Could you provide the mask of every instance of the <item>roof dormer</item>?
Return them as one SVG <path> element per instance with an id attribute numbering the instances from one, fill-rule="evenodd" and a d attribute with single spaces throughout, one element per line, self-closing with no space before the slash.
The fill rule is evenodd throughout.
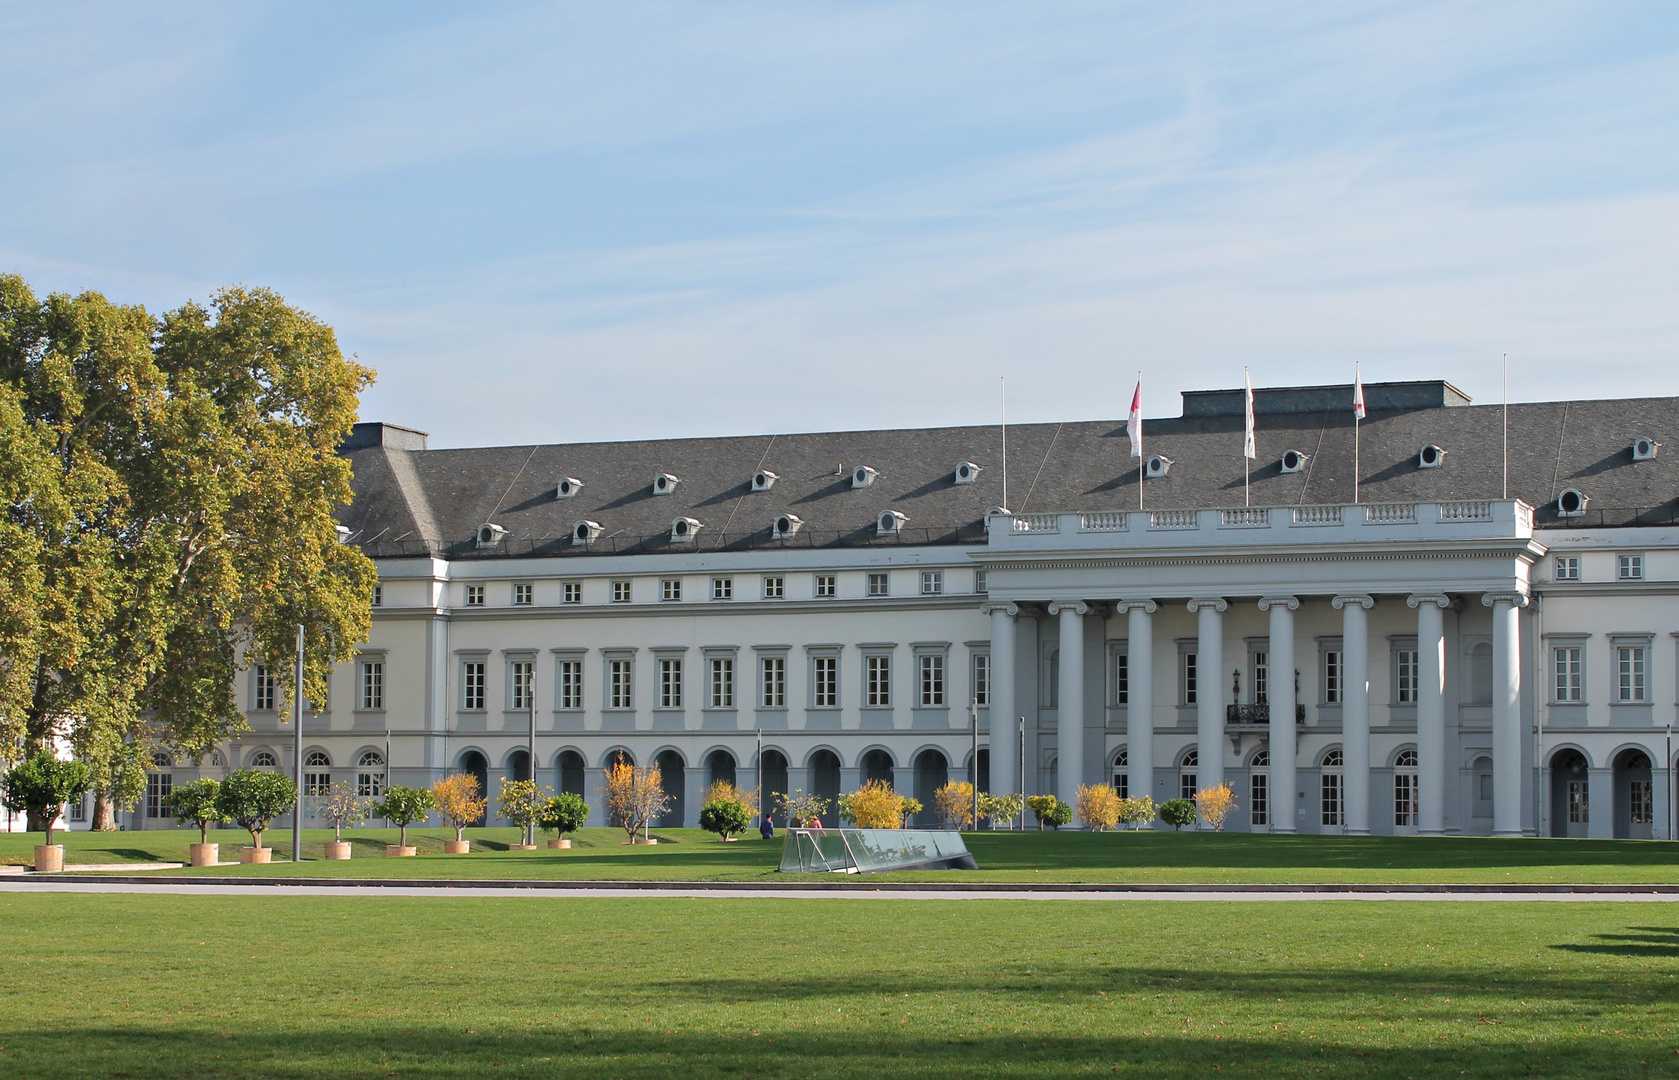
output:
<path id="1" fill-rule="evenodd" d="M 676 487 L 680 482 L 679 478 L 669 473 L 661 472 L 655 476 L 652 486 L 652 494 L 657 495 L 667 495 L 673 493 Z"/>
<path id="2" fill-rule="evenodd" d="M 905 514 L 895 511 L 883 511 L 877 519 L 877 534 L 882 536 L 897 535 L 901 532 L 903 525 L 909 520 Z"/>
<path id="3" fill-rule="evenodd" d="M 478 529 L 476 535 L 476 547 L 481 549 L 498 547 L 507 530 L 502 527 L 493 523 L 484 523 Z"/>
<path id="4" fill-rule="evenodd" d="M 800 518 L 792 514 L 783 514 L 776 517 L 772 525 L 771 533 L 773 539 L 787 539 L 797 534 L 803 523 Z"/>
<path id="5" fill-rule="evenodd" d="M 1430 444 L 1425 446 L 1419 451 L 1418 459 L 1418 467 L 1425 469 L 1436 468 L 1440 466 L 1447 451 L 1437 445 Z"/>
<path id="6" fill-rule="evenodd" d="M 590 544 L 600 536 L 603 530 L 599 523 L 591 520 L 577 521 L 571 528 L 570 535 L 574 543 L 586 545 Z"/>
<path id="7" fill-rule="evenodd" d="M 1657 455 L 1662 445 L 1646 437 L 1640 437 L 1632 444 L 1631 453 L 1634 461 L 1644 461 L 1653 460 Z"/>
<path id="8" fill-rule="evenodd" d="M 851 472 L 851 485 L 853 489 L 859 489 L 871 487 L 878 475 L 877 469 L 864 465 L 858 465 Z"/>
<path id="9" fill-rule="evenodd" d="M 754 474 L 751 481 L 751 490 L 756 493 L 766 492 L 772 489 L 779 477 L 773 472 L 759 468 Z"/>
<path id="10" fill-rule="evenodd" d="M 1148 478 L 1161 478 L 1167 476 L 1173 464 L 1173 460 L 1165 456 L 1157 454 L 1146 459 L 1144 468 L 1145 474 Z"/>
<path id="11" fill-rule="evenodd" d="M 556 498 L 565 499 L 575 497 L 585 485 L 580 479 L 573 477 L 565 477 L 556 484 Z"/>
<path id="12" fill-rule="evenodd" d="M 694 518 L 683 516 L 675 519 L 672 523 L 670 531 L 670 542 L 675 543 L 690 543 L 694 541 L 695 535 L 703 526 L 701 522 Z"/>
<path id="13" fill-rule="evenodd" d="M 959 484 L 973 484 L 982 468 L 978 465 L 968 461 L 964 461 L 957 464 L 954 470 L 954 483 Z"/>
<path id="14" fill-rule="evenodd" d="M 1302 471 L 1310 455 L 1291 449 L 1284 452 L 1279 461 L 1280 471 L 1284 473 L 1298 473 Z"/>
<path id="15" fill-rule="evenodd" d="M 1556 501 L 1557 514 L 1559 518 L 1574 518 L 1583 516 L 1590 498 L 1576 489 L 1570 488 L 1561 492 Z"/>

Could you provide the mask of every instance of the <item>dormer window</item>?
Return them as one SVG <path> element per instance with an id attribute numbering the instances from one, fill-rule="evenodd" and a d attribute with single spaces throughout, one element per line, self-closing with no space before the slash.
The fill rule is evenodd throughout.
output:
<path id="1" fill-rule="evenodd" d="M 602 526 L 598 523 L 591 520 L 584 520 L 575 523 L 572 527 L 570 534 L 574 543 L 588 545 L 599 537 L 602 531 Z"/>
<path id="2" fill-rule="evenodd" d="M 877 520 L 877 534 L 882 535 L 896 535 L 900 533 L 903 525 L 908 521 L 907 516 L 897 511 L 885 511 L 880 514 Z"/>
<path id="3" fill-rule="evenodd" d="M 986 511 L 985 517 L 988 522 L 991 518 L 1002 516 L 1003 517 L 1012 516 L 1010 511 L 1006 508 L 1001 506 L 993 506 Z"/>
<path id="4" fill-rule="evenodd" d="M 1661 445 L 1648 438 L 1638 438 L 1631 447 L 1632 456 L 1634 461 L 1644 461 L 1653 460 L 1658 454 Z"/>
<path id="5" fill-rule="evenodd" d="M 1279 463 L 1281 473 L 1298 473 L 1302 471 L 1309 456 L 1296 450 L 1290 450 L 1284 451 Z"/>
<path id="6" fill-rule="evenodd" d="M 1569 488 L 1563 491 L 1556 500 L 1557 514 L 1559 518 L 1574 518 L 1583 516 L 1589 501 L 1588 497 L 1576 489 Z"/>
<path id="7" fill-rule="evenodd" d="M 679 478 L 667 473 L 658 473 L 655 478 L 652 485 L 652 491 L 654 495 L 667 495 L 672 493 L 680 482 Z"/>
<path id="8" fill-rule="evenodd" d="M 572 477 L 565 477 L 556 485 L 556 498 L 565 499 L 575 497 L 585 485 L 582 480 Z"/>
<path id="9" fill-rule="evenodd" d="M 874 468 L 867 466 L 858 466 L 852 471 L 851 478 L 852 489 L 867 488 L 871 486 L 878 474 Z"/>
<path id="10" fill-rule="evenodd" d="M 1431 444 L 1422 448 L 1419 453 L 1418 460 L 1419 467 L 1426 469 L 1436 468 L 1440 466 L 1447 451 L 1439 446 Z"/>
<path id="11" fill-rule="evenodd" d="M 1148 458 L 1145 463 L 1145 475 L 1149 478 L 1158 478 L 1165 477 L 1173 464 L 1172 460 L 1163 455 L 1155 455 Z"/>
<path id="12" fill-rule="evenodd" d="M 485 523 L 478 528 L 476 536 L 476 546 L 481 549 L 488 548 L 493 548 L 499 545 L 507 530 L 497 524 Z"/>
<path id="13" fill-rule="evenodd" d="M 348 527 L 343 525 L 336 525 L 335 528 L 336 537 L 341 544 L 349 543 L 355 532 Z"/>
<path id="14" fill-rule="evenodd" d="M 803 523 L 801 519 L 791 514 L 784 514 L 776 517 L 772 525 L 772 538 L 777 539 L 787 539 L 797 534 Z"/>
<path id="15" fill-rule="evenodd" d="M 954 483 L 959 484 L 973 484 L 982 468 L 974 463 L 965 461 L 958 463 L 954 471 Z"/>
<path id="16" fill-rule="evenodd" d="M 772 488 L 778 479 L 778 475 L 770 471 L 761 469 L 754 473 L 751 482 L 751 491 L 756 492 L 767 492 Z"/>
<path id="17" fill-rule="evenodd" d="M 698 530 L 703 527 L 702 523 L 695 519 L 685 516 L 677 518 L 673 521 L 670 532 L 670 539 L 672 543 L 685 543 L 692 542 Z"/>

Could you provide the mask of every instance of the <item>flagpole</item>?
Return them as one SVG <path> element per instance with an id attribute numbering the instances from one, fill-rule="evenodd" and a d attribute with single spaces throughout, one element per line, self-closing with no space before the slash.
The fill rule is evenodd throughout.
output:
<path id="1" fill-rule="evenodd" d="M 1138 457 L 1139 486 L 1138 491 L 1139 499 L 1138 508 L 1140 512 L 1144 509 L 1144 490 L 1145 468 L 1146 459 L 1143 453 L 1139 452 Z M 1137 374 L 1137 394 L 1140 401 L 1140 390 L 1141 370 Z M 1141 418 L 1139 408 L 1139 423 Z M 1139 442 L 1139 451 L 1142 448 Z"/>
<path id="2" fill-rule="evenodd" d="M 1002 508 L 1006 511 L 1010 510 L 1008 496 L 1007 442 L 1006 435 L 1006 377 L 1000 377 L 1000 411 L 1002 446 L 1003 497 Z"/>
<path id="3" fill-rule="evenodd" d="M 1244 371 L 1245 385 L 1245 425 L 1243 450 L 1244 472 L 1244 507 L 1251 507 L 1250 479 L 1251 475 L 1251 460 L 1248 453 L 1249 441 L 1252 437 L 1254 424 L 1251 379 L 1245 366 Z"/>
<path id="4" fill-rule="evenodd" d="M 1508 499 L 1508 474 L 1509 470 L 1508 447 L 1508 355 L 1506 351 L 1503 355 L 1503 413 L 1502 418 L 1503 464 L 1502 499 Z"/>
<path id="5" fill-rule="evenodd" d="M 1360 425 L 1364 408 L 1360 365 L 1355 361 L 1355 456 L 1354 481 L 1354 504 L 1358 505 L 1360 498 Z"/>

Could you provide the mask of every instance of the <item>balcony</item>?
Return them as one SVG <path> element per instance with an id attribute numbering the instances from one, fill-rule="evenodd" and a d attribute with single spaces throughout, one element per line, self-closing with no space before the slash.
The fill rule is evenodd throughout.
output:
<path id="1" fill-rule="evenodd" d="M 1270 722 L 1270 712 L 1268 703 L 1261 702 L 1254 704 L 1227 704 L 1226 715 L 1227 726 L 1236 726 L 1259 727 L 1268 726 Z M 1297 724 L 1305 724 L 1305 708 L 1303 704 L 1295 704 L 1295 719 Z"/>

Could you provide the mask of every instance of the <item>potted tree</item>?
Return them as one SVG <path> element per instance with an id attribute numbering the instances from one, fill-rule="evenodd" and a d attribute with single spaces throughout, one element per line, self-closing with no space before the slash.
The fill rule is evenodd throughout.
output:
<path id="1" fill-rule="evenodd" d="M 520 842 L 508 845 L 513 850 L 536 850 L 534 830 L 538 819 L 551 791 L 532 780 L 505 781 L 497 800 L 501 815 L 520 829 Z"/>
<path id="2" fill-rule="evenodd" d="M 406 829 L 409 825 L 427 818 L 431 810 L 436 808 L 436 798 L 431 790 L 401 786 L 393 786 L 385 790 L 384 798 L 373 807 L 373 813 L 377 816 L 396 823 L 399 827 L 399 845 L 387 845 L 387 857 L 414 857 L 417 853 L 417 848 L 406 844 Z"/>
<path id="3" fill-rule="evenodd" d="M 35 872 L 54 872 L 63 870 L 63 845 L 52 844 L 53 825 L 66 803 L 81 799 L 90 785 L 90 770 L 86 764 L 76 761 L 60 761 L 44 748 L 33 757 L 8 770 L 0 780 L 0 798 L 7 809 L 32 815 L 42 822 L 46 843 L 35 847 Z"/>
<path id="4" fill-rule="evenodd" d="M 463 837 L 464 828 L 483 818 L 488 804 L 481 794 L 476 776 L 468 773 L 457 773 L 437 781 L 431 789 L 436 800 L 437 808 L 449 826 L 455 829 L 455 839 L 444 841 L 445 854 L 465 854 L 471 851 L 471 842 Z"/>
<path id="5" fill-rule="evenodd" d="M 619 761 L 606 770 L 604 789 L 609 823 L 625 829 L 628 845 L 651 845 L 658 842 L 648 834 L 651 819 L 666 812 L 672 803 L 663 788 L 659 766 L 638 768 L 627 762 Z M 640 839 L 636 835 L 638 830 L 644 833 Z"/>
<path id="6" fill-rule="evenodd" d="M 253 845 L 241 848 L 240 863 L 265 864 L 271 862 L 272 849 L 262 846 L 261 837 L 271 820 L 296 808 L 297 789 L 291 778 L 279 773 L 246 769 L 233 772 L 220 785 L 218 793 L 218 807 L 225 820 L 236 822 L 251 834 Z"/>
<path id="7" fill-rule="evenodd" d="M 342 829 L 347 826 L 353 826 L 367 819 L 372 811 L 373 798 L 359 795 L 355 786 L 348 781 L 339 781 L 331 786 L 326 794 L 313 796 L 312 800 L 316 815 L 331 822 L 334 830 L 334 839 L 325 845 L 325 859 L 330 860 L 349 860 L 352 856 L 352 843 L 342 840 Z"/>
<path id="8" fill-rule="evenodd" d="M 206 778 L 174 787 L 166 802 L 181 826 L 190 823 L 200 828 L 201 838 L 199 843 L 189 845 L 189 865 L 196 867 L 217 865 L 219 861 L 219 844 L 208 842 L 207 831 L 212 824 L 220 825 L 227 820 L 219 804 L 219 782 L 213 779 Z"/>
<path id="9" fill-rule="evenodd" d="M 564 792 L 546 801 L 538 818 L 538 824 L 545 831 L 557 832 L 558 837 L 547 842 L 549 849 L 569 849 L 573 842 L 566 834 L 577 831 L 586 821 L 591 810 L 581 796 L 570 792 Z"/>

